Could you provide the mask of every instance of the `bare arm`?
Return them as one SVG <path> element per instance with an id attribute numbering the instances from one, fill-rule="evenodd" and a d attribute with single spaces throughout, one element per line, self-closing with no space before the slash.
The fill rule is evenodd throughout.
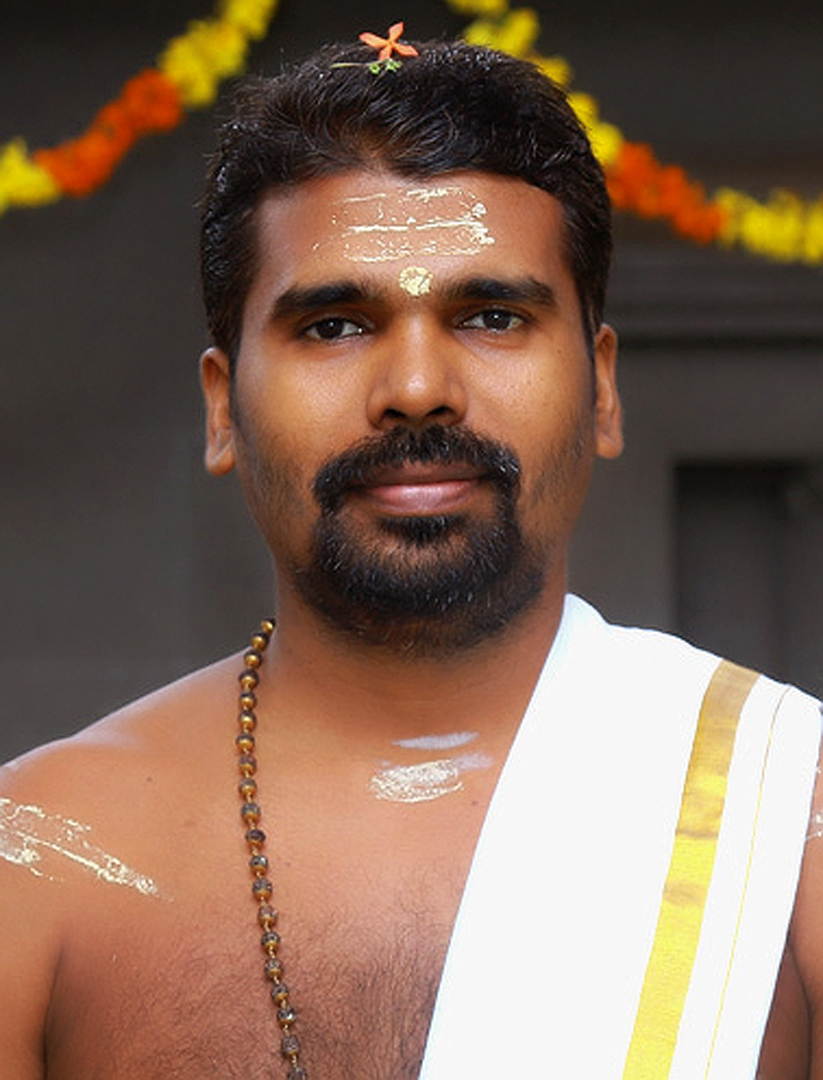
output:
<path id="1" fill-rule="evenodd" d="M 180 824 L 180 793 L 177 757 L 168 751 L 176 738 L 199 745 L 199 756 L 187 775 L 195 792 L 219 789 L 209 773 L 213 760 L 222 778 L 225 720 L 234 707 L 236 658 L 224 667 L 216 664 L 217 675 L 195 676 L 137 702 L 66 740 L 42 748 L 0 769 L 0 1078 L 13 1080 L 86 1080 L 91 1076 L 141 1077 L 139 1067 L 112 1059 L 112 1047 L 127 1044 L 133 1020 L 123 968 L 153 976 L 156 957 L 144 964 L 140 939 L 166 943 L 157 952 L 174 948 L 181 930 L 172 901 L 178 876 L 185 852 L 212 849 L 214 839 L 211 824 L 204 824 L 199 839 L 192 839 L 192 827 Z M 212 821 L 207 797 L 188 804 L 191 821 Z M 114 1031 L 111 1016 L 117 1015 L 122 1028 Z M 169 1023 L 167 1009 L 159 1020 Z"/>
<path id="2" fill-rule="evenodd" d="M 31 802 L 14 771 L 5 766 L 0 771 L 0 959 L 0 1056 L 4 1074 L 17 1080 L 44 1080 L 44 1037 L 53 981 L 60 949 L 60 915 L 62 900 L 60 885 L 42 874 L 31 839 Z"/>
<path id="3" fill-rule="evenodd" d="M 788 943 L 781 968 L 762 1052 L 758 1080 L 823 1080 L 823 775 L 820 761 L 813 801 L 809 829 Z"/>
<path id="4" fill-rule="evenodd" d="M 810 1076 L 810 1051 L 811 1029 L 809 1009 L 804 988 L 798 971 L 791 940 L 786 945 L 758 1065 L 757 1080 L 807 1080 Z"/>

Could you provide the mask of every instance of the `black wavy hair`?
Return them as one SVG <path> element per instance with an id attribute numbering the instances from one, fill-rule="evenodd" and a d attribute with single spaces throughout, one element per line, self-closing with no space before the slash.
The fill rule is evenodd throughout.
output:
<path id="1" fill-rule="evenodd" d="M 404 60 L 399 70 L 368 71 L 375 52 L 362 45 L 329 45 L 277 77 L 250 77 L 238 84 L 231 116 L 221 128 L 201 207 L 201 271 L 207 318 L 213 341 L 234 361 L 239 347 L 243 307 L 257 269 L 255 212 L 263 194 L 331 173 L 360 168 L 380 168 L 418 181 L 461 169 L 518 177 L 556 197 L 563 207 L 565 256 L 573 277 L 589 342 L 602 321 L 611 252 L 610 206 L 603 175 L 583 129 L 561 91 L 532 64 L 492 50 L 461 43 L 418 44 L 419 56 Z"/>

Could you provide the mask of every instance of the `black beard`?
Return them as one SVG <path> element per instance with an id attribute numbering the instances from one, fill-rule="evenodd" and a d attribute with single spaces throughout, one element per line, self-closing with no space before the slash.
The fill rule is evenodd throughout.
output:
<path id="1" fill-rule="evenodd" d="M 465 430 L 437 425 L 419 431 L 397 427 L 386 435 L 367 440 L 324 465 L 315 478 L 314 493 L 322 513 L 315 528 L 310 564 L 295 575 L 301 594 L 332 626 L 366 643 L 387 647 L 410 657 L 443 657 L 471 648 L 500 632 L 535 600 L 542 587 L 546 570 L 546 553 L 530 553 L 525 544 L 515 514 L 521 466 L 509 449 Z M 490 519 L 476 520 L 467 515 L 388 517 L 379 520 L 380 537 L 368 536 L 345 515 L 345 495 L 354 488 L 367 484 L 378 469 L 409 464 L 466 464 L 495 490 L 495 506 Z"/>

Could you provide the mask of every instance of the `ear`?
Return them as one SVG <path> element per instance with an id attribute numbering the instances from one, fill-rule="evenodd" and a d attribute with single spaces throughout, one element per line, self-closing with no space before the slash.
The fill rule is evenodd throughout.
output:
<path id="1" fill-rule="evenodd" d="M 623 447 L 622 418 L 622 408 L 617 387 L 616 374 L 618 345 L 616 333 L 612 327 L 604 323 L 600 328 L 595 338 L 594 346 L 595 386 L 596 393 L 595 410 L 596 440 L 595 444 L 597 455 L 604 458 L 616 458 L 621 454 Z"/>
<path id="2" fill-rule="evenodd" d="M 235 464 L 234 432 L 231 413 L 231 372 L 228 358 L 222 350 L 210 347 L 202 355 L 200 361 L 200 379 L 206 414 L 206 442 L 204 459 L 207 470 L 214 476 L 223 475 L 231 471 Z"/>

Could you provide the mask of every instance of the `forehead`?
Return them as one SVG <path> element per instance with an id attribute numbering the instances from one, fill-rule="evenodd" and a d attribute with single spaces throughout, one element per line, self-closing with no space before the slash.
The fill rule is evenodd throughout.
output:
<path id="1" fill-rule="evenodd" d="M 269 293 L 275 287 L 336 276 L 388 278 L 401 284 L 419 282 L 423 273 L 435 279 L 446 274 L 516 273 L 515 267 L 534 276 L 570 279 L 563 252 L 564 225 L 561 206 L 555 198 L 521 180 L 479 172 L 454 172 L 420 182 L 385 172 L 353 171 L 317 178 L 285 191 L 276 191 L 265 196 L 257 212 L 258 274 L 251 293 L 260 285 Z M 414 287 L 405 288 L 414 296 Z"/>

